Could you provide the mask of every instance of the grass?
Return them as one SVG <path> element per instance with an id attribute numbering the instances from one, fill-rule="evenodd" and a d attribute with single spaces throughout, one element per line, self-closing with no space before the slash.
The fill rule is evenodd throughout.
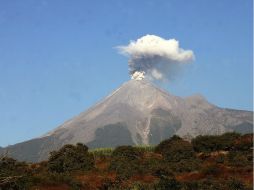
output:
<path id="1" fill-rule="evenodd" d="M 111 155 L 114 150 L 114 148 L 97 148 L 89 150 L 90 153 L 94 155 L 94 157 L 108 156 L 112 156 Z M 133 146 L 135 147 L 141 151 L 144 152 L 150 152 L 154 151 L 155 146 L 151 145 L 136 145 L 138 146 Z"/>
<path id="2" fill-rule="evenodd" d="M 114 148 L 95 148 L 97 149 L 93 149 L 89 150 L 90 153 L 94 155 L 94 157 L 109 156 L 111 156 L 112 152 L 113 152 Z"/>
<path id="3" fill-rule="evenodd" d="M 143 152 L 153 152 L 155 148 L 155 146 L 153 145 L 136 145 L 138 146 L 133 146 L 135 147 L 139 150 Z"/>

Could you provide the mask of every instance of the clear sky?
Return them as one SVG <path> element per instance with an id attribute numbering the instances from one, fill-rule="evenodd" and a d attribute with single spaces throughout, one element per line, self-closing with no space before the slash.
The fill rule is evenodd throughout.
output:
<path id="1" fill-rule="evenodd" d="M 196 60 L 188 70 L 173 83 L 162 85 L 171 93 L 181 96 L 186 96 L 198 93 L 206 97 L 208 101 L 219 106 L 238 109 L 252 110 L 252 77 L 253 73 L 252 64 L 253 41 L 252 36 L 252 0 L 142 0 L 90 0 L 77 0 L 73 1 L 65 0 L 0 0 L 0 146 L 5 146 L 39 136 L 56 127 L 68 119 L 85 110 L 129 79 L 127 62 L 127 58 L 117 53 L 115 46 L 128 44 L 130 40 L 135 40 L 146 34 L 153 34 L 167 39 L 174 38 L 178 40 L 182 48 L 194 50 Z"/>

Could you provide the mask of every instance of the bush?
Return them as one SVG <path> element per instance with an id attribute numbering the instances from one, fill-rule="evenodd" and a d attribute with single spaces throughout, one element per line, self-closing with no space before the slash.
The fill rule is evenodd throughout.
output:
<path id="1" fill-rule="evenodd" d="M 129 160 L 134 160 L 140 158 L 142 155 L 142 153 L 138 148 L 130 146 L 120 146 L 118 147 L 114 150 L 112 154 L 112 158 L 125 158 Z"/>
<path id="2" fill-rule="evenodd" d="M 225 161 L 225 157 L 227 156 L 220 154 L 215 158 L 216 163 L 221 164 L 223 164 Z"/>
<path id="3" fill-rule="evenodd" d="M 203 179 L 203 180 L 187 182 L 185 182 L 183 186 L 183 190 L 223 190 L 247 190 L 243 183 L 239 181 L 234 179 L 230 179 L 229 181 L 219 180 Z"/>
<path id="4" fill-rule="evenodd" d="M 236 179 L 232 179 L 232 177 L 227 183 L 229 189 L 232 190 L 245 190 L 245 188 L 244 184 L 240 181 Z"/>
<path id="5" fill-rule="evenodd" d="M 170 177 L 174 177 L 174 174 L 171 167 L 170 167 L 168 163 L 163 163 L 165 162 L 161 161 L 159 162 L 158 163 L 158 164 L 153 166 L 152 168 L 150 165 L 151 169 L 150 170 L 152 171 L 152 175 L 153 175 L 162 179 L 163 178 Z"/>
<path id="6" fill-rule="evenodd" d="M 9 176 L 11 177 L 1 178 L 0 183 L 0 189 L 3 190 L 24 190 L 28 189 L 30 185 L 29 183 L 30 182 L 26 180 L 28 179 L 22 176 Z"/>
<path id="7" fill-rule="evenodd" d="M 234 145 L 234 149 L 240 151 L 246 151 L 250 150 L 253 146 L 253 134 L 246 134 L 242 136 L 235 140 Z"/>
<path id="8" fill-rule="evenodd" d="M 181 140 L 182 140 L 179 136 L 175 135 L 173 136 L 169 139 L 167 139 L 161 142 L 156 146 L 154 151 L 157 153 L 161 153 L 166 151 L 167 150 L 170 143 L 174 141 Z"/>
<path id="9" fill-rule="evenodd" d="M 88 147 L 80 143 L 79 142 L 76 146 L 72 145 L 66 145 L 63 147 L 58 151 L 54 151 L 52 152 L 48 161 L 48 167 L 49 171 L 54 172 L 59 172 L 59 173 L 63 172 L 79 170 L 86 171 L 91 169 L 94 168 L 94 159 L 92 155 L 88 153 Z"/>
<path id="10" fill-rule="evenodd" d="M 155 152 L 162 154 L 165 159 L 170 162 L 178 162 L 184 159 L 189 159 L 194 157 L 194 151 L 192 146 L 189 142 L 184 140 L 177 136 L 173 136 L 173 137 L 167 140 L 162 141 L 155 149 Z"/>
<path id="11" fill-rule="evenodd" d="M 136 148 L 140 151 L 143 152 L 153 152 L 155 147 L 156 146 L 150 145 L 139 145 L 137 146 L 133 146 Z"/>
<path id="12" fill-rule="evenodd" d="M 131 185 L 130 190 L 155 190 L 155 184 L 151 183 L 150 184 L 139 182 L 135 182 Z"/>
<path id="13" fill-rule="evenodd" d="M 202 180 L 198 182 L 198 188 L 196 189 L 203 190 L 220 190 L 225 189 L 225 188 L 224 184 L 219 181 L 212 180 L 208 179 L 204 179 L 206 180 Z"/>
<path id="14" fill-rule="evenodd" d="M 0 178 L 1 176 L 12 175 L 16 175 L 25 174 L 27 172 L 28 168 L 27 164 L 24 162 L 20 162 L 12 158 L 6 157 L 2 157 L 4 158 L 0 158 Z"/>
<path id="15" fill-rule="evenodd" d="M 15 159 L 7 157 L 3 157 L 2 159 L 1 157 L 0 164 L 0 170 L 2 174 L 2 171 L 7 170 L 12 170 L 16 169 L 16 167 L 18 163 Z"/>
<path id="16" fill-rule="evenodd" d="M 218 137 L 218 150 L 223 150 L 227 151 L 232 149 L 234 145 L 236 140 L 240 138 L 242 136 L 238 133 L 234 132 L 227 132 L 229 133 L 225 133 L 219 136 Z"/>
<path id="17" fill-rule="evenodd" d="M 228 155 L 227 154 L 227 158 L 229 165 L 238 167 L 239 166 L 252 166 L 252 164 L 253 156 L 252 151 L 241 151 L 243 152 L 235 151 L 230 151 Z"/>
<path id="18" fill-rule="evenodd" d="M 240 134 L 232 132 L 233 133 L 226 133 L 222 135 L 218 136 L 209 135 L 199 136 L 195 137 L 197 138 L 192 139 L 192 143 L 193 147 L 196 152 L 209 152 L 221 150 L 230 150 L 232 149 L 235 142 L 240 136 Z"/>
<path id="19" fill-rule="evenodd" d="M 220 173 L 220 170 L 217 165 L 213 164 L 209 165 L 204 168 L 203 168 L 201 172 L 206 175 L 210 175 L 214 176 Z"/>
<path id="20" fill-rule="evenodd" d="M 124 178 L 128 178 L 134 174 L 138 173 L 139 171 L 140 166 L 140 162 L 142 155 L 142 153 L 137 148 L 130 146 L 119 146 L 113 151 L 112 155 L 112 159 L 110 165 L 110 170 L 115 170 L 117 174 L 121 179 Z"/>
<path id="21" fill-rule="evenodd" d="M 164 190 L 178 190 L 182 189 L 182 184 L 179 182 L 174 178 L 163 178 L 165 179 L 161 179 L 158 184 L 157 184 L 155 189 Z"/>
<path id="22" fill-rule="evenodd" d="M 67 185 L 73 190 L 77 189 L 77 190 L 82 188 L 80 187 L 84 187 L 85 184 L 82 183 L 82 184 L 69 173 L 63 173 L 52 172 L 48 173 L 41 173 L 38 175 L 33 176 L 32 181 L 35 186 L 54 186 L 66 184 Z M 31 188 L 26 188 L 29 189 Z M 32 187 L 31 189 L 33 189 Z"/>
<path id="23" fill-rule="evenodd" d="M 147 183 L 135 182 L 132 184 L 130 188 L 122 188 L 125 190 L 158 190 L 181 190 L 183 189 L 183 185 L 178 181 L 174 178 L 170 177 L 172 178 L 163 178 L 158 181 L 160 182 L 155 182 L 148 184 Z M 116 189 L 119 190 L 119 188 Z"/>
<path id="24" fill-rule="evenodd" d="M 7 157 L 4 157 L 0 158 L 0 189 L 3 190 L 22 190 L 29 189 L 29 188 L 32 184 L 32 176 L 31 171 L 28 166 L 28 164 L 24 162 L 20 162 L 12 158 Z"/>
<path id="25" fill-rule="evenodd" d="M 191 159 L 183 159 L 178 162 L 174 163 L 171 163 L 170 166 L 171 170 L 178 173 L 185 172 L 189 172 L 198 170 L 200 167 L 200 160 L 199 160 L 195 158 Z"/>
<path id="26" fill-rule="evenodd" d="M 190 182 L 186 182 L 185 181 L 184 186 L 183 190 L 198 190 L 198 181 L 192 181 Z"/>

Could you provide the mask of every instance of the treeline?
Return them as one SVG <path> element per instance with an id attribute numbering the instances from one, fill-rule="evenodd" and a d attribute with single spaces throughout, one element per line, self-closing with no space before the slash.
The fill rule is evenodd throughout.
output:
<path id="1" fill-rule="evenodd" d="M 253 134 L 242 135 L 235 133 L 226 133 L 219 136 L 199 136 L 189 142 L 175 135 L 169 139 L 163 141 L 155 147 L 143 147 L 121 146 L 111 149 L 99 149 L 89 151 L 86 145 L 79 143 L 75 145 L 65 145 L 60 150 L 51 152 L 48 161 L 32 164 L 17 161 L 11 158 L 3 157 L 0 160 L 0 190 L 45 189 L 82 189 L 87 190 L 91 189 L 106 190 L 213 190 L 247 190 L 253 189 L 252 178 L 253 180 L 253 171 L 252 167 L 253 159 Z"/>

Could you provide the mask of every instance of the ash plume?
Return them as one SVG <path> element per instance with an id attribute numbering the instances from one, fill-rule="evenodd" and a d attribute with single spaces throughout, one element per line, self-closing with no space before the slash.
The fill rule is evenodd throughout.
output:
<path id="1" fill-rule="evenodd" d="M 194 60 L 194 55 L 193 51 L 180 48 L 178 40 L 172 39 L 167 40 L 158 36 L 152 35 L 146 35 L 134 41 L 132 41 L 126 46 L 118 46 L 117 48 L 121 54 L 125 55 L 129 57 L 128 66 L 129 64 L 129 72 L 132 79 L 141 80 L 144 78 L 151 80 L 172 80 L 175 76 L 182 68 L 182 66 L 191 62 Z"/>

